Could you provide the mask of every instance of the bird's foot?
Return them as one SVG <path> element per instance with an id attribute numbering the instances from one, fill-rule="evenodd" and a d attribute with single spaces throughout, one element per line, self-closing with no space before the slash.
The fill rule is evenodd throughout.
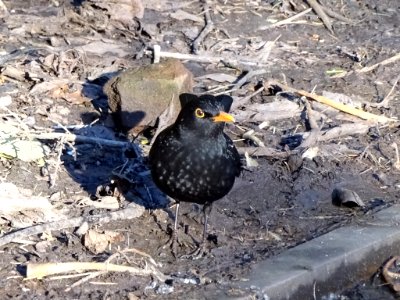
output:
<path id="1" fill-rule="evenodd" d="M 164 250 L 168 248 L 170 249 L 172 254 L 175 257 L 173 258 L 177 258 L 177 245 L 179 244 L 179 240 L 176 234 L 174 233 L 173 232 L 169 239 L 166 243 L 159 247 L 159 250 Z"/>
<path id="2" fill-rule="evenodd" d="M 190 253 L 185 255 L 183 255 L 179 258 L 186 259 L 196 260 L 201 258 L 208 254 L 208 251 L 207 251 L 204 243 L 202 243 L 197 249 Z"/>

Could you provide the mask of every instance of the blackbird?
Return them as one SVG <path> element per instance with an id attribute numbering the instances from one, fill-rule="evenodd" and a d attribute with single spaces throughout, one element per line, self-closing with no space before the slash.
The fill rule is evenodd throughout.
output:
<path id="1" fill-rule="evenodd" d="M 156 137 L 149 154 L 150 167 L 153 180 L 158 188 L 176 201 L 174 230 L 171 238 L 173 255 L 176 256 L 176 248 L 179 202 L 189 202 L 203 205 L 204 219 L 204 224 L 202 242 L 194 253 L 198 257 L 203 255 L 207 229 L 208 216 L 211 211 L 213 202 L 224 197 L 231 189 L 237 176 L 239 176 L 241 169 L 241 163 L 239 154 L 232 141 L 223 131 L 225 122 L 234 122 L 234 118 L 228 113 L 232 103 L 233 99 L 225 95 L 215 97 L 210 95 L 199 96 L 188 94 L 181 94 L 180 99 L 182 108 L 174 124 L 165 129 Z"/>

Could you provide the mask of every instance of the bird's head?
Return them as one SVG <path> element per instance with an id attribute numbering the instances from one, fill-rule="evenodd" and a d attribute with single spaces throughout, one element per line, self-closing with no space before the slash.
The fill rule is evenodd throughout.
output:
<path id="1" fill-rule="evenodd" d="M 220 134 L 223 130 L 225 123 L 234 122 L 233 116 L 228 113 L 233 100 L 231 97 L 225 95 L 216 97 L 209 95 L 203 95 L 199 97 L 195 95 L 187 94 L 182 94 L 180 97 L 182 108 L 175 123 L 178 127 L 182 129 L 194 131 L 200 134 L 211 135 Z"/>

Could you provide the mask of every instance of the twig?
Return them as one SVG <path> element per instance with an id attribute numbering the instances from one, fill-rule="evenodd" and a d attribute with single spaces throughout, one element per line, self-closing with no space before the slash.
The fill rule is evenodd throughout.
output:
<path id="1" fill-rule="evenodd" d="M 41 224 L 33 226 L 19 230 L 6 234 L 0 238 L 0 246 L 2 246 L 12 242 L 15 240 L 23 239 L 29 236 L 39 234 L 46 231 L 59 230 L 67 228 L 76 227 L 80 226 L 85 221 L 89 223 L 100 224 L 108 223 L 112 221 L 121 220 L 128 220 L 136 218 L 141 216 L 144 211 L 143 207 L 133 203 L 132 202 L 129 206 L 121 210 L 95 215 L 83 217 L 78 217 Z"/>
<path id="2" fill-rule="evenodd" d="M 302 90 L 298 90 L 273 80 L 270 81 L 265 83 L 266 88 L 273 86 L 278 86 L 280 89 L 296 93 L 302 96 L 304 96 L 316 101 L 330 106 L 334 108 L 347 113 L 358 117 L 365 120 L 373 121 L 383 123 L 392 122 L 397 121 L 386 117 L 387 116 L 373 114 L 341 103 L 337 102 L 326 97 L 313 94 Z"/>
<path id="3" fill-rule="evenodd" d="M 238 99 L 233 102 L 231 110 L 234 110 L 239 107 L 244 105 L 252 98 L 263 91 L 264 91 L 265 87 L 263 86 L 261 87 L 251 94 L 245 97 Z"/>
<path id="4" fill-rule="evenodd" d="M 60 141 L 57 146 L 58 146 L 58 152 L 55 164 L 54 171 L 52 174 L 49 174 L 50 188 L 52 188 L 55 186 L 58 174 L 59 169 L 62 163 L 61 159 L 62 151 L 64 147 L 64 143 L 65 143 L 64 137 L 63 136 L 60 140 Z"/>
<path id="5" fill-rule="evenodd" d="M 372 113 L 366 112 L 362 110 L 343 104 L 330 99 L 326 97 L 313 94 L 307 92 L 302 90 L 298 90 L 297 93 L 303 96 L 305 96 L 321 103 L 323 103 L 332 107 L 360 118 L 366 120 L 374 121 L 382 123 L 392 122 L 396 120 L 394 120 L 382 115 L 376 115 Z"/>
<path id="6" fill-rule="evenodd" d="M 246 132 L 245 132 L 242 137 L 245 139 L 248 139 L 253 141 L 257 146 L 261 147 L 265 147 L 265 144 L 259 138 L 255 136 L 255 130 L 250 130 Z"/>
<path id="7" fill-rule="evenodd" d="M 394 62 L 400 59 L 400 53 L 397 53 L 397 54 L 389 58 L 382 61 L 371 66 L 362 68 L 363 69 L 356 70 L 357 73 L 364 73 L 369 72 L 380 66 L 383 66 Z"/>
<path id="8" fill-rule="evenodd" d="M 257 67 L 268 66 L 268 64 L 252 59 L 245 57 L 232 58 L 226 57 L 219 57 L 207 55 L 198 55 L 178 53 L 162 51 L 157 47 L 153 47 L 153 51 L 145 51 L 146 54 L 152 54 L 154 58 L 157 56 L 159 57 L 174 58 L 182 60 L 187 60 L 200 62 L 207 63 L 223 63 L 228 64 L 233 66 L 237 65 L 239 66 L 241 65 Z"/>
<path id="9" fill-rule="evenodd" d="M 192 48 L 194 54 L 198 54 L 200 46 L 200 44 L 205 38 L 214 28 L 214 24 L 211 18 L 210 11 L 210 4 L 208 0 L 205 0 L 204 10 L 205 20 L 205 26 L 201 32 L 195 40 L 193 41 Z"/>
<path id="10" fill-rule="evenodd" d="M 382 107 L 387 108 L 388 108 L 389 101 L 392 99 L 392 94 L 395 89 L 396 85 L 397 85 L 400 78 L 400 74 L 395 81 L 395 82 L 392 87 L 388 93 L 382 101 L 378 103 L 369 103 L 370 106 L 378 108 Z"/>
<path id="11" fill-rule="evenodd" d="M 395 150 L 396 161 L 393 164 L 393 165 L 398 171 L 400 168 L 400 159 L 399 150 L 396 142 L 394 142 L 393 141 L 392 146 Z"/>
<path id="12" fill-rule="evenodd" d="M 390 271 L 389 268 L 393 266 L 400 258 L 399 256 L 395 256 L 386 262 L 382 269 L 382 274 L 386 281 L 387 282 L 392 285 L 392 287 L 396 292 L 400 291 L 400 284 L 396 282 L 394 282 L 394 280 L 398 280 L 400 279 L 400 275 L 399 273 Z"/>
<path id="13" fill-rule="evenodd" d="M 3 17 L 9 14 L 7 7 L 5 5 L 2 0 L 0 0 L 0 16 Z"/>
<path id="14" fill-rule="evenodd" d="M 231 90 L 232 91 L 234 91 L 238 89 L 243 85 L 251 78 L 255 76 L 261 75 L 266 73 L 268 71 L 265 69 L 261 69 L 257 70 L 251 70 L 247 72 L 244 76 L 237 81 Z"/>
<path id="15" fill-rule="evenodd" d="M 258 27 L 260 28 L 257 30 L 265 30 L 270 28 L 274 28 L 279 26 L 286 25 L 291 23 L 295 20 L 305 15 L 311 11 L 312 9 L 313 8 L 309 8 L 293 16 L 281 21 L 274 23 L 270 25 Z"/>
<path id="16" fill-rule="evenodd" d="M 324 6 L 322 6 L 323 11 L 329 16 L 333 18 L 335 18 L 340 21 L 350 24 L 355 23 L 352 20 L 345 17 L 331 10 L 331 9 Z"/>
<path id="17" fill-rule="evenodd" d="M 303 140 L 301 144 L 300 143 L 299 148 L 308 148 L 317 142 L 321 131 L 315 119 L 314 113 L 308 100 L 304 98 L 304 104 L 305 102 L 307 116 L 309 125 L 311 129 L 310 133 L 307 138 Z"/>
<path id="18" fill-rule="evenodd" d="M 147 276 L 152 275 L 156 277 L 161 281 L 164 281 L 170 277 L 163 274 L 159 271 L 151 267 L 147 267 L 146 269 L 141 269 L 136 267 L 121 265 L 113 264 L 105 262 L 67 262 L 65 263 L 47 263 L 27 264 L 26 275 L 27 279 L 41 279 L 47 276 L 56 274 L 80 271 L 94 270 L 98 270 L 108 272 L 128 272 L 135 275 L 143 276 Z"/>
<path id="19" fill-rule="evenodd" d="M 157 265 L 153 258 L 148 254 L 134 248 L 129 248 L 131 249 L 125 249 L 119 252 L 117 252 L 113 254 L 105 260 L 105 264 L 110 262 L 119 256 L 123 253 L 133 252 L 134 253 L 147 257 L 153 265 L 157 266 Z M 107 273 L 107 271 L 97 271 L 99 272 L 95 272 L 91 273 L 85 277 L 72 284 L 72 285 L 65 289 L 65 293 L 69 291 L 73 288 L 82 284 L 92 279 Z"/>
<path id="20" fill-rule="evenodd" d="M 331 34 L 335 34 L 334 33 L 331 21 L 330 19 L 324 11 L 322 6 L 315 0 L 305 0 L 314 11 L 322 21 Z"/>
<path id="21" fill-rule="evenodd" d="M 357 123 L 348 123 L 326 130 L 322 130 L 320 135 L 318 139 L 320 141 L 327 141 L 333 139 L 339 138 L 345 136 L 359 134 L 364 134 L 372 127 L 376 125 L 362 122 Z M 299 132 L 294 135 L 295 136 L 300 136 L 304 139 L 306 139 L 310 133 L 308 132 Z M 293 135 L 284 135 L 282 139 L 286 139 L 294 136 Z"/>
<path id="22" fill-rule="evenodd" d="M 29 136 L 40 140 L 44 140 L 63 139 L 68 142 L 78 142 L 103 145 L 110 147 L 127 147 L 133 143 L 111 140 L 105 139 L 78 135 L 67 133 L 60 133 L 52 132 L 50 133 L 30 133 Z"/>
<path id="23" fill-rule="evenodd" d="M 277 158 L 286 158 L 292 153 L 288 152 L 285 152 L 279 151 L 275 149 L 266 147 L 237 147 L 238 152 L 243 155 L 244 155 L 247 151 L 249 155 L 254 156 L 263 156 Z"/>

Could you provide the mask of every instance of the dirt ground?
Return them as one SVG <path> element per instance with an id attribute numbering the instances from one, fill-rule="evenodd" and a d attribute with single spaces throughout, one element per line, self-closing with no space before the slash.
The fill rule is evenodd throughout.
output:
<path id="1" fill-rule="evenodd" d="M 367 222 L 373 212 L 398 202 L 400 177 L 395 145 L 399 136 L 398 124 L 370 125 L 367 130 L 313 143 L 321 149 L 318 155 L 298 160 L 302 153 L 298 134 L 311 130 L 302 112 L 292 116 L 269 121 L 265 128 L 257 130 L 257 135 L 267 147 L 285 155 L 252 155 L 259 165 L 245 168 L 227 197 L 215 203 L 209 223 L 208 255 L 198 260 L 175 259 L 163 244 L 168 241 L 175 208 L 145 180 L 132 183 L 121 207 L 132 201 L 147 208 L 139 218 L 89 225 L 93 230 L 119 232 L 123 238 L 116 240 L 100 254 L 87 249 L 73 227 L 34 235 L 2 246 L 0 266 L 0 299 L 212 299 L 213 291 L 222 290 L 228 295 L 252 296 L 252 292 L 232 290 L 231 286 L 235 281 L 246 280 L 246 274 L 258 262 L 345 224 Z M 12 103 L 0 111 L 3 121 L 14 118 L 26 124 L 31 131 L 50 129 L 59 124 L 70 129 L 74 134 L 113 140 L 127 141 L 123 135 L 117 133 L 108 114 L 107 100 L 102 91 L 104 83 L 119 71 L 152 62 L 147 50 L 158 43 L 165 52 L 191 53 L 191 44 L 203 27 L 203 2 L 147 1 L 143 18 L 128 22 L 119 20 L 102 1 L 39 1 L 2 0 L 9 13 L 0 18 L 0 96 L 12 95 Z M 249 79 L 231 94 L 239 99 L 252 93 L 264 82 L 272 78 L 295 88 L 319 94 L 325 91 L 348 96 L 372 113 L 396 118 L 399 111 L 399 61 L 394 61 L 365 72 L 356 71 L 399 54 L 400 36 L 400 4 L 398 0 L 366 1 L 341 0 L 323 1 L 329 9 L 346 17 L 348 22 L 332 18 L 334 34 L 330 33 L 312 11 L 286 25 L 266 28 L 271 22 L 284 20 L 307 9 L 307 3 L 302 1 L 210 1 L 210 14 L 215 26 L 201 45 L 202 52 L 213 56 L 246 57 L 260 61 L 259 52 L 267 41 L 277 41 L 268 56 L 266 71 Z M 97 187 L 109 185 L 114 169 L 134 160 L 130 149 L 81 142 L 73 144 L 50 138 L 44 141 L 50 152 L 43 164 L 1 157 L 0 176 L 2 182 L 10 182 L 34 195 L 48 198 L 55 208 L 70 218 L 91 216 L 112 211 L 81 202 L 96 193 Z M 24 279 L 26 264 L 52 262 L 103 262 L 113 253 L 132 247 L 149 255 L 157 262 L 156 269 L 172 278 L 163 283 L 155 277 L 109 272 L 66 290 L 81 277 L 65 278 Z M 227 131 L 242 149 L 256 146 L 254 141 L 241 137 L 245 131 L 256 128 L 262 121 L 251 118 L 248 107 L 290 98 L 265 89 L 233 112 L 240 118 L 237 126 L 228 126 Z M 179 217 L 181 254 L 189 253 L 200 238 L 203 226 L 201 207 L 184 203 Z M 223 73 L 238 77 L 259 66 L 232 66 L 186 60 L 185 65 L 197 77 L 208 74 Z M 318 116 L 321 131 L 360 121 L 343 113 L 333 113 L 321 105 L 311 103 Z M 332 205 L 331 192 L 338 187 L 355 191 L 365 203 L 365 207 L 347 208 Z M 15 230 L 41 223 L 26 212 L 1 219 L 2 237 Z M 144 268 L 150 264 L 146 256 L 125 254 L 113 262 Z M 195 92 L 202 93 L 226 84 L 203 78 L 195 80 Z M 375 299 L 377 289 L 363 290 L 358 288 L 345 293 L 348 299 Z M 180 9 L 201 20 L 179 19 L 176 14 Z M 146 157 L 138 161 L 140 170 L 145 172 Z M 305 105 L 297 98 L 291 98 L 303 110 Z M 388 105 L 375 107 L 388 96 Z M 37 245 L 40 241 L 47 241 L 45 250 Z M 387 289 L 381 295 L 395 298 Z M 52 88 L 40 84 L 54 82 Z M 59 97 L 60 85 L 65 95 Z"/>

